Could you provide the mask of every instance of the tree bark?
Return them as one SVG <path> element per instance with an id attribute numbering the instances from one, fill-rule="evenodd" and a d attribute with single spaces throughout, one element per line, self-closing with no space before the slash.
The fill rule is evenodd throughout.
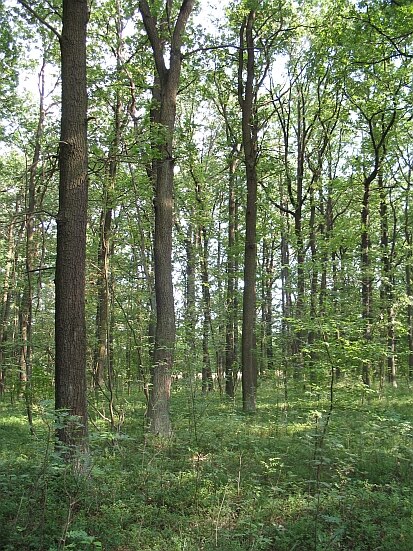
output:
<path id="1" fill-rule="evenodd" d="M 412 253 L 413 237 L 411 226 L 410 199 L 411 195 L 411 174 L 409 169 L 406 192 L 405 193 L 404 216 L 404 234 L 407 247 L 407 251 L 405 263 L 406 294 L 408 299 L 406 316 L 407 328 L 408 360 L 408 374 L 409 380 L 413 380 L 413 274 L 412 265 L 413 257 Z"/>
<path id="2" fill-rule="evenodd" d="M 57 252 L 55 281 L 56 295 L 55 330 L 56 359 L 55 364 L 55 406 L 58 413 L 63 410 L 76 417 L 78 421 L 68 421 L 57 430 L 58 440 L 66 446 L 72 446 L 81 451 L 87 451 L 86 351 L 85 294 L 85 274 L 87 207 L 88 192 L 87 123 L 86 44 L 86 31 L 89 14 L 87 0 L 63 0 L 63 24 L 60 38 L 62 85 L 62 106 L 59 160 L 59 209 L 57 219 Z"/>
<path id="3" fill-rule="evenodd" d="M 213 390 L 213 382 L 209 348 L 209 339 L 211 324 L 211 307 L 210 290 L 208 265 L 209 255 L 209 241 L 206 228 L 202 226 L 201 230 L 202 246 L 201 271 L 202 293 L 203 325 L 202 334 L 203 365 L 202 372 L 202 389 L 203 393 Z"/>
<path id="4" fill-rule="evenodd" d="M 238 86 L 239 90 L 239 101 L 242 112 L 242 130 L 247 186 L 247 199 L 245 223 L 244 278 L 242 334 L 242 379 L 243 411 L 250 413 L 256 412 L 256 404 L 257 370 L 256 345 L 256 277 L 257 255 L 256 229 L 257 219 L 257 173 L 256 169 L 257 157 L 257 124 L 254 111 L 254 90 L 255 68 L 253 29 L 255 11 L 251 10 L 243 22 L 240 33 L 240 46 Z M 246 79 L 244 86 L 243 77 L 245 50 L 247 54 Z"/>
<path id="5" fill-rule="evenodd" d="M 393 237 L 393 246 L 390 247 L 389 225 L 388 218 L 388 206 L 385 187 L 384 186 L 382 173 L 380 171 L 378 179 L 378 184 L 380 196 L 380 215 L 381 237 L 380 241 L 381 251 L 381 286 L 380 291 L 381 303 L 381 307 L 385 314 L 385 337 L 387 348 L 386 356 L 387 376 L 388 382 L 397 388 L 396 371 L 396 347 L 394 302 L 394 278 L 392 269 L 394 252 L 394 234 Z"/>
<path id="6" fill-rule="evenodd" d="M 234 371 L 238 371 L 237 364 L 236 341 L 237 309 L 237 264 L 236 239 L 237 204 L 236 199 L 235 186 L 236 178 L 235 174 L 237 163 L 237 159 L 236 154 L 237 148 L 233 147 L 230 154 L 228 180 L 229 185 L 228 194 L 228 229 L 226 289 L 226 324 L 225 337 L 226 341 L 225 346 L 225 389 L 226 395 L 230 398 L 234 398 Z"/>
<path id="7" fill-rule="evenodd" d="M 159 123 L 164 133 L 162 140 L 157 149 L 155 167 L 156 178 L 154 204 L 155 213 L 154 254 L 156 313 L 155 345 L 152 372 L 152 381 L 147 414 L 151 432 L 163 436 L 169 436 L 172 430 L 170 416 L 170 392 L 174 353 L 176 329 L 172 273 L 173 186 L 174 172 L 173 141 L 176 113 L 176 101 L 181 71 L 181 50 L 183 33 L 196 0 L 183 0 L 174 26 L 170 43 L 169 68 L 165 65 L 164 50 L 165 39 L 162 35 L 162 21 L 159 25 L 146 0 L 140 0 L 139 8 L 153 52 L 154 61 L 159 81 Z M 166 19 L 169 24 L 170 4 L 168 1 Z"/>
<path id="8" fill-rule="evenodd" d="M 15 229 L 17 216 L 20 211 L 20 193 L 16 201 L 15 212 L 8 226 L 6 239 L 8 246 L 4 273 L 0 312 L 0 396 L 4 393 L 6 386 L 7 369 L 5 360 L 6 360 L 7 341 L 9 340 L 10 332 L 9 328 L 13 288 L 13 282 L 15 274 L 18 257 L 16 243 L 20 236 L 16 237 L 14 233 Z"/>

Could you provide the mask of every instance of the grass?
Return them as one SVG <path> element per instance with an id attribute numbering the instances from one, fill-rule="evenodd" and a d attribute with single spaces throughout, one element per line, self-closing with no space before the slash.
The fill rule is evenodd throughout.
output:
<path id="1" fill-rule="evenodd" d="M 88 476 L 75 476 L 53 451 L 53 416 L 46 405 L 37 409 L 35 417 L 36 437 L 30 436 L 24 416 L 24 405 L 0 404 L 0 548 L 5 551 L 45 550 L 182 551 L 376 551 L 411 551 L 413 547 L 413 401 L 409 389 L 386 389 L 366 394 L 360 386 L 341 383 L 336 387 L 332 415 L 325 435 L 323 429 L 329 406 L 327 389 L 302 390 L 302 386 L 289 389 L 288 403 L 284 403 L 284 390 L 270 376 L 260 385 L 257 415 L 243 415 L 239 404 L 226 401 L 216 392 L 204 397 L 199 389 L 183 384 L 174 388 L 172 411 L 175 433 L 169 441 L 160 441 L 143 433 L 144 405 L 140 396 L 124 399 L 125 420 L 121 433 L 114 435 L 97 419 L 91 429 L 92 457 Z"/>

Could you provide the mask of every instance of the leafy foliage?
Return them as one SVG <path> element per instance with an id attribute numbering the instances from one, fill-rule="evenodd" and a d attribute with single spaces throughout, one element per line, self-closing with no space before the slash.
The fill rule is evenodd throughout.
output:
<path id="1" fill-rule="evenodd" d="M 413 542 L 412 511 L 412 491 L 413 459 L 410 448 L 413 426 L 409 389 L 396 392 L 389 387 L 366 397 L 363 386 L 337 385 L 332 416 L 321 448 L 320 436 L 328 407 L 328 393 L 325 387 L 314 388 L 303 397 L 299 388 L 291 388 L 287 404 L 281 382 L 270 376 L 261 385 L 261 403 L 255 418 L 242 414 L 236 406 L 220 399 L 218 394 L 201 397 L 197 385 L 180 384 L 174 392 L 174 438 L 163 443 L 142 432 L 143 405 L 135 400 L 129 401 L 127 421 L 118 436 L 106 432 L 103 424 L 98 422 L 92 437 L 92 458 L 88 477 L 77 477 L 53 451 L 53 413 L 43 409 L 36 414 L 36 437 L 29 437 L 21 412 L 11 405 L 2 404 L 1 437 L 7 444 L 1 451 L 1 486 L 3 498 L 0 509 L 3 549 L 105 549 L 109 550 L 216 549 L 235 551 L 302 548 L 321 551 L 345 549 L 370 550 L 376 548 L 410 550 Z"/>

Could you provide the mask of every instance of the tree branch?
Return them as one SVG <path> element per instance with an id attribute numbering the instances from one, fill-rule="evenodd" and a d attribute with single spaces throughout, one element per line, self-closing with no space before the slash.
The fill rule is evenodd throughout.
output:
<path id="1" fill-rule="evenodd" d="M 139 10 L 141 14 L 144 26 L 151 44 L 154 56 L 154 59 L 157 71 L 161 80 L 165 79 L 167 74 L 167 70 L 164 59 L 163 54 L 162 40 L 160 38 L 156 24 L 156 19 L 152 14 L 148 4 L 147 0 L 139 0 Z"/>
<path id="2" fill-rule="evenodd" d="M 47 28 L 58 38 L 58 39 L 60 43 L 61 37 L 61 36 L 59 32 L 49 23 L 41 16 L 24 0 L 17 0 L 19 4 L 25 8 L 30 14 Z"/>
<path id="3" fill-rule="evenodd" d="M 195 0 L 183 0 L 181 8 L 178 15 L 174 30 L 171 44 L 172 48 L 180 45 L 181 39 L 189 17 L 195 3 Z"/>

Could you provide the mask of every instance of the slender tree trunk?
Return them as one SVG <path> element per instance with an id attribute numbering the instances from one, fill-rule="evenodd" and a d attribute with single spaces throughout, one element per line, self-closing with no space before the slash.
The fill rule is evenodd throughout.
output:
<path id="1" fill-rule="evenodd" d="M 273 302 L 274 266 L 274 254 L 275 242 L 273 238 L 270 242 L 264 239 L 263 244 L 262 277 L 262 299 L 261 316 L 262 314 L 261 327 L 262 336 L 261 345 L 261 362 L 260 373 L 265 370 L 273 368 L 273 340 L 272 335 L 273 313 Z"/>
<path id="2" fill-rule="evenodd" d="M 19 199 L 16 200 L 15 214 L 8 226 L 7 233 L 7 240 L 8 246 L 4 276 L 2 298 L 1 302 L 0 335 L 0 396 L 4 393 L 6 386 L 6 375 L 7 371 L 5 362 L 6 358 L 6 348 L 10 332 L 9 328 L 12 296 L 12 287 L 17 261 L 16 237 L 14 233 L 16 224 L 15 218 L 20 210 Z"/>
<path id="3" fill-rule="evenodd" d="M 410 207 L 411 187 L 411 175 L 409 171 L 405 196 L 404 215 L 404 234 L 407 247 L 407 251 L 405 263 L 406 293 L 408 299 L 407 310 L 407 329 L 408 333 L 407 337 L 408 351 L 408 376 L 410 380 L 413 380 L 413 272 L 412 268 L 413 260 L 412 248 L 413 244 Z"/>
<path id="4" fill-rule="evenodd" d="M 103 206 L 100 218 L 100 225 L 98 259 L 98 268 L 99 272 L 97 284 L 98 290 L 96 321 L 96 343 L 94 357 L 94 383 L 96 387 L 101 387 L 112 368 L 109 351 L 110 331 L 110 317 L 112 297 L 110 280 L 111 276 L 110 266 L 111 260 L 111 253 L 113 249 L 111 237 L 113 217 L 113 198 L 116 182 L 118 162 L 118 156 L 121 134 L 121 103 L 119 94 L 117 94 L 114 123 L 114 138 L 110 147 L 107 179 L 104 183 L 103 196 Z"/>
<path id="5" fill-rule="evenodd" d="M 304 319 L 305 297 L 305 272 L 304 268 L 305 258 L 304 242 L 302 226 L 303 220 L 302 212 L 304 199 L 303 197 L 305 138 L 306 134 L 304 114 L 304 101 L 301 95 L 301 88 L 299 92 L 300 97 L 298 101 L 297 110 L 297 155 L 296 178 L 297 185 L 294 214 L 294 229 L 296 245 L 296 262 L 297 284 L 295 307 L 295 311 L 294 315 L 297 326 L 294 331 L 293 346 L 293 352 L 295 364 L 294 376 L 298 378 L 301 377 L 304 366 L 303 347 L 305 340 L 305 333 L 302 327 Z"/>
<path id="6" fill-rule="evenodd" d="M 114 199 L 118 167 L 118 158 L 123 126 L 122 115 L 122 104 L 120 92 L 117 88 L 113 109 L 114 113 L 113 124 L 113 138 L 109 147 L 107 174 L 103 183 L 103 205 L 100 218 L 100 224 L 98 258 L 98 277 L 97 286 L 98 290 L 96 320 L 96 341 L 94 353 L 94 385 L 98 388 L 103 386 L 106 376 L 109 383 L 113 378 L 111 356 L 109 352 L 110 347 L 109 342 L 111 337 L 110 328 L 110 316 L 112 299 L 111 294 L 110 274 L 111 252 L 113 248 L 111 237 L 113 217 Z M 116 72 L 119 79 L 122 75 L 123 65 L 122 57 L 124 42 L 122 34 L 123 26 L 120 1 L 116 0 L 116 48 L 114 52 L 116 60 Z"/>
<path id="7" fill-rule="evenodd" d="M 197 253 L 199 246 L 199 231 L 193 228 L 193 224 L 188 223 L 187 234 L 185 241 L 186 259 L 186 278 L 185 301 L 185 338 L 188 351 L 191 357 L 195 357 L 196 352 L 195 339 L 197 318 L 196 305 L 196 277 Z"/>
<path id="8" fill-rule="evenodd" d="M 323 217 L 323 221 L 319 231 L 323 237 L 323 251 L 321 259 L 322 270 L 321 271 L 319 298 L 320 317 L 324 314 L 325 308 L 325 303 L 327 295 L 327 286 L 328 266 L 329 260 L 331 263 L 333 286 L 335 285 L 336 276 L 335 259 L 335 253 L 333 250 L 329 251 L 334 222 L 333 219 L 333 203 L 332 198 L 331 179 L 327 191 L 327 198 L 324 200 L 320 191 L 320 201 L 321 213 Z"/>
<path id="9" fill-rule="evenodd" d="M 312 184 L 310 191 L 310 215 L 309 228 L 310 234 L 309 239 L 309 243 L 311 254 L 311 265 L 312 269 L 310 279 L 310 296 L 309 327 L 307 339 L 309 347 L 309 360 L 310 380 L 314 383 L 317 379 L 317 374 L 315 370 L 317 363 L 317 355 L 314 349 L 315 342 L 319 331 L 316 326 L 317 318 L 317 298 L 319 271 L 318 266 L 318 259 L 316 241 L 316 205 L 314 191 L 314 187 Z"/>
<path id="10" fill-rule="evenodd" d="M 371 364 L 369 347 L 372 339 L 372 286 L 373 282 L 370 249 L 370 208 L 371 178 L 366 178 L 363 183 L 364 189 L 361 214 L 361 279 L 362 317 L 364 324 L 364 339 L 366 346 L 366 356 L 363 360 L 362 369 L 362 375 L 363 381 L 366 386 L 370 386 L 371 382 Z"/>
<path id="11" fill-rule="evenodd" d="M 225 389 L 226 395 L 230 398 L 234 398 L 234 375 L 238 370 L 237 366 L 236 337 L 237 312 L 236 295 L 237 291 L 236 286 L 237 255 L 236 248 L 236 221 L 237 215 L 236 192 L 235 188 L 236 178 L 235 174 L 237 165 L 236 148 L 234 147 L 230 155 L 228 181 L 229 185 L 228 196 L 228 234 L 227 257 L 226 305 L 226 325 L 225 336 L 226 340 L 225 351 Z"/>
<path id="12" fill-rule="evenodd" d="M 395 330 L 394 293 L 394 280 L 392 266 L 394 243 L 394 239 L 392 250 L 390 250 L 389 240 L 388 215 L 388 207 L 386 193 L 383 182 L 383 176 L 380 170 L 378 182 L 380 197 L 380 211 L 381 241 L 380 239 L 381 251 L 382 279 L 380 292 L 381 298 L 381 306 L 385 313 L 386 326 L 385 330 L 387 349 L 386 357 L 387 371 L 387 380 L 395 387 L 397 387 L 396 372 L 396 347 Z"/>
<path id="13" fill-rule="evenodd" d="M 202 244 L 201 272 L 202 290 L 203 325 L 202 336 L 203 334 L 203 343 L 202 347 L 203 351 L 202 388 L 203 392 L 212 391 L 213 389 L 213 382 L 209 348 L 209 339 L 211 324 L 211 307 L 210 290 L 208 265 L 209 259 L 209 242 L 206 227 L 201 228 Z"/>
<path id="14" fill-rule="evenodd" d="M 284 377 L 286 380 L 287 374 L 287 369 L 292 356 L 292 349 L 290 319 L 292 314 L 291 278 L 290 257 L 289 234 L 289 215 L 282 211 L 281 216 L 281 236 L 280 243 L 281 265 L 281 306 L 282 314 L 281 325 L 282 347 L 282 352 Z M 281 203 L 284 203 L 281 188 L 280 193 L 282 199 Z"/>
<path id="15" fill-rule="evenodd" d="M 86 233 L 88 186 L 87 170 L 88 166 L 87 151 L 87 94 L 86 71 L 86 31 L 89 14 L 87 0 L 63 0 L 63 22 L 61 38 L 62 110 L 59 162 L 60 177 L 59 190 L 59 210 L 57 218 L 57 252 L 55 281 L 56 293 L 55 332 L 56 351 L 55 368 L 55 403 L 57 411 L 65 410 L 78 418 L 78 422 L 68 422 L 56 432 L 61 443 L 87 451 L 86 353 L 85 288 Z"/>
<path id="16" fill-rule="evenodd" d="M 26 196 L 25 236 L 26 240 L 25 253 L 26 260 L 25 264 L 26 274 L 19 314 L 19 320 L 21 340 L 20 357 L 20 377 L 24 387 L 24 392 L 28 422 L 32 433 L 34 432 L 32 414 L 32 387 L 31 383 L 32 373 L 32 334 L 34 269 L 36 257 L 36 246 L 34 242 L 34 235 L 36 200 L 37 172 L 40 159 L 41 143 L 45 113 L 44 112 L 44 69 L 45 63 L 43 62 L 40 78 L 40 85 L 39 116 L 35 138 L 35 143 L 32 161 L 28 169 Z"/>

